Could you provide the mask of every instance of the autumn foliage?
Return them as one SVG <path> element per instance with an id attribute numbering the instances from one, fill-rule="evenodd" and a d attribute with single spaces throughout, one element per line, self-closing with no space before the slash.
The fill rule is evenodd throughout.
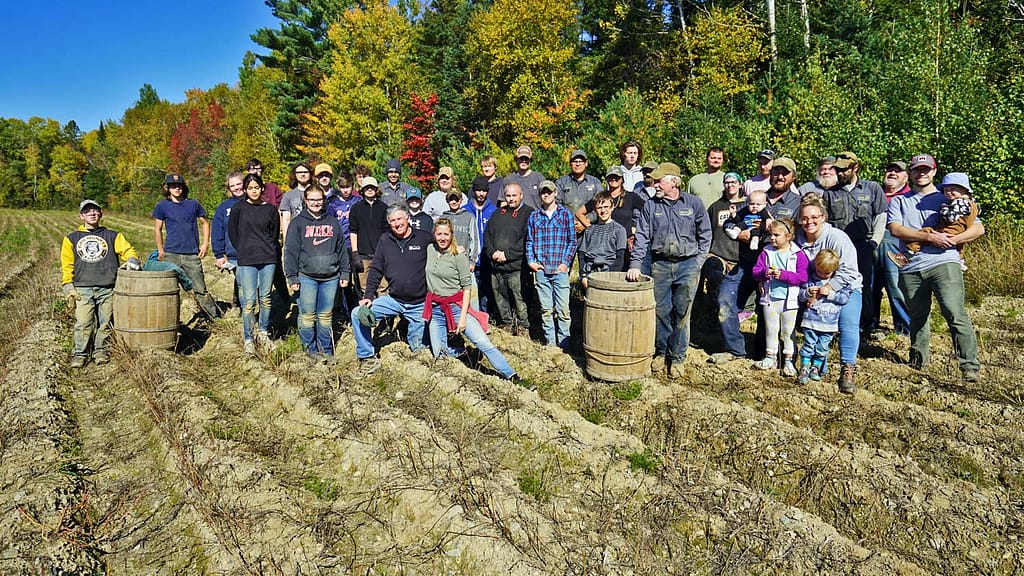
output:
<path id="1" fill-rule="evenodd" d="M 411 93 L 411 118 L 402 125 L 407 135 L 403 142 L 403 151 L 400 158 L 405 164 L 412 166 L 413 174 L 409 177 L 416 181 L 421 189 L 429 189 L 435 177 L 437 169 L 437 157 L 434 147 L 433 140 L 435 132 L 434 123 L 438 98 L 435 93 L 424 99 L 415 93 Z"/>

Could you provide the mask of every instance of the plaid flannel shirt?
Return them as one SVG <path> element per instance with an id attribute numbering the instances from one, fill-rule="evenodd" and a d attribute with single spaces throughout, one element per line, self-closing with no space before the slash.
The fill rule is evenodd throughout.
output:
<path id="1" fill-rule="evenodd" d="M 540 263 L 547 273 L 555 273 L 559 265 L 564 264 L 567 268 L 571 268 L 576 246 L 576 238 L 573 215 L 564 207 L 559 204 L 550 218 L 542 209 L 534 210 L 529 217 L 527 226 L 528 230 L 526 246 L 527 263 Z"/>

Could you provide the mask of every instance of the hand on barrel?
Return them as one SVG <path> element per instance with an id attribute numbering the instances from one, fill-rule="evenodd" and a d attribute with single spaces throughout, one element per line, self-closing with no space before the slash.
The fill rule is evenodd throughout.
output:
<path id="1" fill-rule="evenodd" d="M 640 276 L 641 276 L 640 269 L 636 268 L 630 268 L 626 273 L 626 279 L 629 281 L 635 281 L 639 280 Z"/>
<path id="2" fill-rule="evenodd" d="M 131 271 L 137 271 L 141 270 L 141 262 L 136 258 L 133 257 L 128 259 L 124 266 L 125 269 Z"/>

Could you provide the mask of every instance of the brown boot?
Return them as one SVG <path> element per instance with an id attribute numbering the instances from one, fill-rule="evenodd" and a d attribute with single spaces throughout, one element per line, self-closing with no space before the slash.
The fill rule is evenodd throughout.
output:
<path id="1" fill-rule="evenodd" d="M 854 394 L 857 390 L 855 383 L 856 366 L 852 364 L 842 364 L 841 371 L 838 382 L 838 387 L 840 392 L 846 394 Z"/>

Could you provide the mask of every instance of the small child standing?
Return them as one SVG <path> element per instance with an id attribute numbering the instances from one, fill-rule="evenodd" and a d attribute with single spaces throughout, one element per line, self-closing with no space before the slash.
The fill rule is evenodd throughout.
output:
<path id="1" fill-rule="evenodd" d="M 121 233 L 100 226 L 102 210 L 95 200 L 83 200 L 80 205 L 80 218 L 84 223 L 63 239 L 61 250 L 62 289 L 69 307 L 74 303 L 76 320 L 74 331 L 71 368 L 83 368 L 89 359 L 87 351 L 90 339 L 94 337 L 92 355 L 95 364 L 109 363 L 109 340 L 113 303 L 112 297 L 120 262 L 124 261 L 127 269 L 139 270 L 141 265 L 136 252 Z"/>
<path id="2" fill-rule="evenodd" d="M 605 191 L 594 195 L 594 209 L 597 215 L 597 221 L 584 230 L 578 251 L 579 255 L 581 283 L 584 289 L 588 289 L 588 277 L 592 272 L 607 271 L 619 271 L 623 269 L 627 242 L 627 233 L 624 227 L 612 219 L 613 207 L 613 198 L 609 192 Z"/>
<path id="3" fill-rule="evenodd" d="M 948 201 L 939 208 L 939 222 L 937 226 L 920 228 L 921 233 L 941 233 L 952 236 L 962 233 L 973 225 L 978 215 L 979 209 L 972 196 L 973 192 L 971 188 L 968 175 L 964 173 L 954 172 L 946 175 L 938 187 L 943 193 Z M 902 253 L 898 252 L 891 252 L 887 255 L 897 266 L 902 267 L 929 243 L 922 241 L 911 241 L 906 243 L 906 251 Z M 961 267 L 966 271 L 966 266 L 962 256 L 963 244 L 958 244 L 957 249 L 961 254 Z"/>
<path id="4" fill-rule="evenodd" d="M 759 370 L 776 369 L 780 339 L 782 343 L 784 357 L 783 374 L 791 377 L 797 374 L 794 362 L 795 344 L 793 336 L 799 306 L 798 299 L 801 285 L 807 282 L 808 259 L 800 249 L 791 244 L 795 231 L 795 223 L 789 219 L 772 220 L 769 226 L 770 245 L 765 246 L 753 269 L 753 279 L 761 283 L 761 302 L 765 322 L 766 344 L 766 357 L 753 366 Z"/>
<path id="5" fill-rule="evenodd" d="M 821 295 L 821 287 L 828 285 L 840 264 L 840 257 L 834 250 L 824 249 L 819 252 L 814 260 L 809 280 L 800 290 L 799 300 L 806 305 L 801 325 L 803 329 L 804 340 L 800 351 L 801 363 L 798 380 L 799 384 L 806 384 L 810 380 L 820 381 L 824 372 L 829 349 L 834 336 L 838 332 L 840 311 L 852 295 L 852 291 L 848 286 L 836 291 L 829 286 L 827 294 Z"/>

